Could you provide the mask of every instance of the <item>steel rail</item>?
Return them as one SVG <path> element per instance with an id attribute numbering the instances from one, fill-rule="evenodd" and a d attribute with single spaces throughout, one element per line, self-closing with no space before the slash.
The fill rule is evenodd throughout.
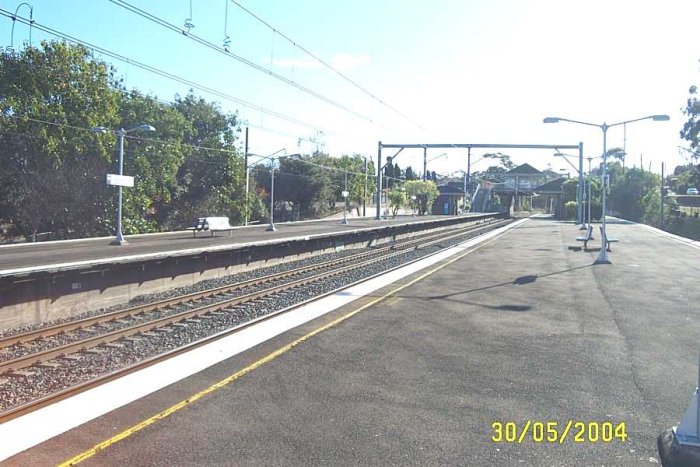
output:
<path id="1" fill-rule="evenodd" d="M 312 297 L 308 299 L 240 324 L 236 326 L 160 354 L 149 357 L 127 366 L 74 385 L 56 392 L 10 408 L 0 412 L 0 424 L 1 424 L 62 400 L 72 397 L 80 393 L 148 367 L 196 348 L 203 346 L 220 339 L 231 335 L 260 322 L 288 312 L 332 294 L 369 280 L 423 259 L 438 253 L 438 251 L 407 262 L 358 280 L 335 289 Z M 471 234 L 481 230 L 490 230 L 512 222 L 509 220 L 498 222 L 492 222 L 473 229 Z"/>

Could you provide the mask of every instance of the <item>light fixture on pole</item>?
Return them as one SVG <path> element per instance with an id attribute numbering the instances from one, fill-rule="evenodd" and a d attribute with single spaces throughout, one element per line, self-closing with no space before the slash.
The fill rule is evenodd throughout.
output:
<path id="1" fill-rule="evenodd" d="M 427 174 L 427 164 L 435 160 L 443 157 L 447 157 L 447 153 L 443 153 L 430 159 L 428 159 L 424 157 L 424 168 L 423 181 L 429 180 L 428 179 Z"/>
<path id="2" fill-rule="evenodd" d="M 122 128 L 112 131 L 117 136 L 118 140 L 119 157 L 118 158 L 119 172 L 117 177 L 108 174 L 106 183 L 118 186 L 118 204 L 117 221 L 116 238 L 109 244 L 114 245 L 124 245 L 128 243 L 124 238 L 122 231 L 122 208 L 123 186 L 133 186 L 133 177 L 124 177 L 123 172 L 124 137 L 129 133 L 139 131 L 156 131 L 153 126 L 146 124 L 142 124 L 127 130 Z M 111 131 L 102 125 L 91 129 L 91 131 L 98 133 L 107 133 Z"/>
<path id="3" fill-rule="evenodd" d="M 283 148 L 272 155 L 282 152 L 285 152 L 285 155 L 279 157 L 275 159 L 270 156 L 271 160 L 271 180 L 270 203 L 270 222 L 268 227 L 265 231 L 275 231 L 277 230 L 274 224 L 274 185 L 275 175 L 274 177 L 275 169 L 275 160 L 284 157 L 286 157 L 286 149 Z"/>
<path id="4" fill-rule="evenodd" d="M 608 258 L 606 246 L 607 246 L 606 217 L 606 204 L 607 176 L 606 172 L 607 154 L 607 130 L 612 127 L 640 121 L 650 119 L 654 121 L 667 121 L 671 118 L 667 115 L 652 115 L 635 119 L 615 123 L 609 125 L 605 123 L 601 124 L 597 124 L 557 117 L 548 117 L 543 120 L 544 123 L 557 123 L 561 121 L 597 127 L 601 129 L 603 133 L 603 155 L 602 174 L 601 178 L 602 182 L 602 211 L 601 215 L 602 219 L 602 235 L 600 252 L 594 264 L 609 264 L 610 262 Z"/>
<path id="5" fill-rule="evenodd" d="M 248 226 L 249 214 L 248 212 L 249 208 L 249 176 L 250 168 L 258 164 L 264 160 L 270 159 L 275 155 L 281 152 L 286 152 L 286 148 L 283 148 L 274 152 L 267 156 L 258 156 L 257 154 L 247 153 L 246 151 L 245 158 L 247 160 L 249 156 L 254 156 L 261 157 L 264 158 L 252 164 L 249 164 L 246 162 L 245 167 L 246 172 L 245 177 L 245 200 L 246 204 L 245 211 L 245 219 L 244 224 Z"/>

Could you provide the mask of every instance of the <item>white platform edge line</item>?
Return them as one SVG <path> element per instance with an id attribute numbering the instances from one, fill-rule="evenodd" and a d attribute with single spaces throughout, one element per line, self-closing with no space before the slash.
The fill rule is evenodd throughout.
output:
<path id="1" fill-rule="evenodd" d="M 664 231 L 655 227 L 644 224 L 640 224 L 636 224 L 636 226 L 645 230 L 649 231 L 649 232 L 676 242 L 681 243 L 696 249 L 700 249 L 700 242 L 684 237 Z"/>
<path id="2" fill-rule="evenodd" d="M 174 383 L 238 354 L 272 338 L 341 307 L 359 298 L 448 258 L 502 234 L 524 223 L 526 218 L 457 245 L 437 254 L 311 303 L 293 311 L 254 325 L 237 333 L 123 377 L 0 425 L 0 462 L 8 458 Z"/>

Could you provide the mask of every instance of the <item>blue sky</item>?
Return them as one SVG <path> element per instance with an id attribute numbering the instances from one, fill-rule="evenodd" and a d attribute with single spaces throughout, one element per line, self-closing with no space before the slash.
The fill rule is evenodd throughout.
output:
<path id="1" fill-rule="evenodd" d="M 662 159 L 672 167 L 684 162 L 676 146 L 683 144 L 678 135 L 685 119 L 681 112 L 690 84 L 700 84 L 700 43 L 695 22 L 700 15 L 700 1 L 617 1 L 593 0 L 578 2 L 548 0 L 440 1 L 401 1 L 239 0 L 243 5 L 423 127 L 419 127 L 368 97 L 231 3 L 225 16 L 225 0 L 192 0 L 193 32 L 217 45 L 223 44 L 225 18 L 232 52 L 310 88 L 371 119 L 372 123 L 340 110 L 279 81 L 138 16 L 106 0 L 33 0 L 34 19 L 42 24 L 177 75 L 322 128 L 327 150 L 334 154 L 359 153 L 375 156 L 378 140 L 388 143 L 408 142 L 567 144 L 583 142 L 586 155 L 599 156 L 602 150 L 602 132 L 596 128 L 562 123 L 545 126 L 543 117 L 554 116 L 607 124 L 658 113 L 671 115 L 671 122 L 642 122 L 627 126 L 628 165 L 639 164 L 640 157 L 658 173 Z M 309 144 L 297 141 L 314 135 L 314 128 L 297 125 L 197 91 L 208 99 L 220 101 L 223 109 L 237 112 L 250 123 L 251 151 L 264 154 L 286 147 L 289 152 L 309 150 Z M 127 85 L 168 100 L 189 88 L 121 62 L 114 63 Z M 133 5 L 181 27 L 190 14 L 190 0 L 128 0 Z M 550 163 L 555 170 L 569 167 L 549 151 L 507 151 L 517 163 L 528 162 L 542 170 Z M 429 168 L 444 173 L 465 168 L 465 151 L 449 150 L 448 156 L 436 159 Z M 396 162 L 421 168 L 422 151 L 405 151 Z M 11 21 L 0 17 L 0 44 L 9 46 Z M 621 127 L 609 131 L 608 146 L 623 146 L 623 131 Z M 28 27 L 16 24 L 14 43 L 28 40 Z M 14 11 L 19 1 L 2 1 L 2 9 Z M 33 41 L 48 37 L 34 30 Z M 433 150 L 428 157 L 436 157 L 444 151 Z M 29 15 L 25 7 L 18 14 Z"/>

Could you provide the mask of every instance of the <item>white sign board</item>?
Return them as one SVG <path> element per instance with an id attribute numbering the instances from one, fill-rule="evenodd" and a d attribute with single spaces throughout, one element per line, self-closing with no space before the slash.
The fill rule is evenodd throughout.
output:
<path id="1" fill-rule="evenodd" d="M 134 177 L 130 176 L 121 175 L 113 174 L 107 174 L 106 179 L 106 183 L 109 185 L 128 187 L 134 187 Z"/>
<path id="2" fill-rule="evenodd" d="M 347 191 L 342 191 L 341 193 L 344 198 L 347 198 L 349 196 L 349 192 Z"/>

